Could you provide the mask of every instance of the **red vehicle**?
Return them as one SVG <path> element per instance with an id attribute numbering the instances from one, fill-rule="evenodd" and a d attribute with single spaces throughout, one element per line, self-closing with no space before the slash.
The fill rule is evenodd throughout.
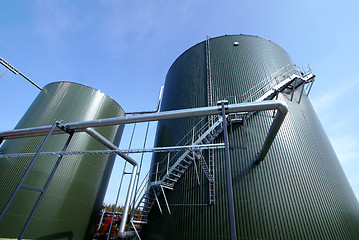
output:
<path id="1" fill-rule="evenodd" d="M 109 231 L 110 223 L 111 225 L 112 215 L 113 213 L 108 212 L 104 212 L 104 215 L 100 224 L 99 222 L 100 227 L 96 235 L 96 238 L 99 239 L 107 239 L 107 238 Z M 115 213 L 113 220 L 110 236 L 110 239 L 114 239 L 115 236 L 117 236 L 120 222 L 121 218 L 120 213 Z"/>

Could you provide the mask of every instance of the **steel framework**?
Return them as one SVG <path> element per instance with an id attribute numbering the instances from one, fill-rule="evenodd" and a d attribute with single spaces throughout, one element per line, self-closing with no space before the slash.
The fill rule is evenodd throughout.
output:
<path id="1" fill-rule="evenodd" d="M 22 138 L 26 137 L 68 133 L 72 134 L 78 132 L 85 132 L 107 147 L 133 166 L 131 177 L 124 208 L 124 213 L 120 223 L 119 234 L 119 238 L 126 238 L 134 236 L 134 232 L 125 230 L 126 225 L 137 172 L 138 164 L 135 160 L 125 154 L 112 143 L 92 128 L 95 127 L 116 125 L 143 122 L 156 121 L 172 119 L 211 115 L 227 115 L 231 113 L 241 113 L 269 110 L 277 110 L 276 114 L 265 141 L 260 152 L 256 158 L 257 163 L 263 161 L 265 156 L 269 149 L 288 111 L 286 104 L 275 100 L 268 101 L 236 104 L 225 106 L 226 107 L 219 106 L 196 108 L 170 111 L 131 116 L 127 116 L 112 118 L 88 121 L 69 123 L 56 123 L 56 127 L 52 126 L 46 126 L 23 129 L 18 129 L 4 132 L 0 132 L 0 142 L 6 139 Z M 5 214 L 12 201 L 10 199 L 6 206 L 2 211 L 0 221 Z M 40 155 L 41 147 L 34 157 L 33 162 Z"/>

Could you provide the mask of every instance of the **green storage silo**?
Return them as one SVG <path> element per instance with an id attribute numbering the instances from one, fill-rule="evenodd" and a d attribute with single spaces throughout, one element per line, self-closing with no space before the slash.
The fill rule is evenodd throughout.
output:
<path id="1" fill-rule="evenodd" d="M 70 155 L 64 156 L 26 232 L 24 239 L 91 239 L 96 228 L 96 221 L 101 208 L 114 162 L 115 154 L 108 155 Z M 56 121 L 64 123 L 116 117 L 125 115 L 123 109 L 112 99 L 100 91 L 80 84 L 67 82 L 54 82 L 45 86 L 14 129 L 51 125 Z M 27 189 L 21 189 L 14 200 L 0 224 L 0 238 L 17 238 L 21 232 L 30 213 L 40 193 Z M 0 210 L 3 208 L 17 185 L 32 157 L 20 157 L 16 158 L 0 158 Z M 40 156 L 26 180 L 24 184 L 39 188 L 43 187 L 58 157 L 54 156 Z M 3 154 L 36 152 L 44 138 L 40 136 L 6 140 L 1 146 L 0 150 Z M 67 151 L 103 150 L 108 149 L 86 133 L 74 133 L 69 145 Z M 65 134 L 52 135 L 44 147 L 43 152 L 53 152 L 62 150 L 69 135 Z M 123 131 L 123 126 L 108 126 L 95 129 L 113 143 L 118 145 Z"/>
<path id="2" fill-rule="evenodd" d="M 288 105 L 289 111 L 267 155 L 262 163 L 254 164 L 254 157 L 261 148 L 273 118 L 273 111 L 256 112 L 247 119 L 246 123 L 233 123 L 228 128 L 230 149 L 231 171 L 233 186 L 234 214 L 237 239 L 359 239 L 359 206 L 333 149 L 318 119 L 310 101 L 301 86 L 296 86 L 292 83 L 275 97 Z M 240 35 L 229 35 L 206 40 L 196 45 L 184 52 L 173 64 L 167 74 L 161 107 L 161 111 L 216 105 L 217 100 L 228 99 L 230 103 L 237 103 L 257 100 L 247 95 L 248 91 L 253 93 L 262 88 L 261 83 L 271 86 L 276 77 L 295 68 L 289 56 L 282 48 L 270 41 L 256 36 Z M 192 164 L 174 186 L 173 191 L 167 189 L 166 194 L 171 214 L 166 209 L 164 198 L 159 197 L 164 214 L 160 214 L 158 207 L 154 206 L 148 216 L 148 224 L 143 226 L 141 234 L 143 239 L 230 239 L 230 227 L 224 149 L 207 151 L 202 153 L 208 165 L 211 156 L 213 160 L 214 191 L 215 196 L 211 203 L 211 187 L 201 166 Z M 209 118 L 195 118 L 161 121 L 158 125 L 155 146 L 168 146 L 189 144 L 196 139 L 193 128 L 197 124 L 197 129 L 205 125 Z M 156 153 L 152 161 L 152 173 L 156 174 L 158 162 L 158 178 L 166 173 L 167 154 Z M 215 139 L 215 143 L 223 143 L 223 132 Z M 170 154 L 170 165 L 177 161 Z M 189 141 L 181 140 L 187 134 Z"/>

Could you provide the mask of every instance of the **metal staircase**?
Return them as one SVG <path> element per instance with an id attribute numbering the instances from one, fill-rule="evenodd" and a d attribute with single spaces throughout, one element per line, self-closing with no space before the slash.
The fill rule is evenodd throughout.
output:
<path id="1" fill-rule="evenodd" d="M 207 164 L 202 155 L 202 150 L 198 150 L 194 151 L 186 150 L 171 167 L 167 171 L 167 172 L 160 180 L 156 181 L 150 182 L 148 187 L 131 214 L 130 221 L 135 224 L 146 224 L 148 215 L 151 210 L 153 206 L 157 204 L 161 213 L 162 213 L 162 209 L 159 203 L 158 197 L 162 194 L 165 199 L 166 205 L 170 214 L 170 209 L 168 205 L 166 197 L 164 192 L 164 188 L 172 190 L 177 182 L 181 179 L 182 176 L 192 163 L 197 160 L 202 168 L 209 182 L 211 183 L 215 182 Z M 213 142 L 223 130 L 223 122 L 222 118 L 218 118 L 218 120 L 212 125 L 202 134 L 194 141 L 193 145 L 209 144 Z M 141 209 L 141 213 L 137 214 L 133 213 L 138 209 Z"/>
<path id="2" fill-rule="evenodd" d="M 142 197 L 134 201 L 137 205 L 135 203 L 131 213 L 130 220 L 132 226 L 135 232 L 138 233 L 142 225 L 147 223 L 148 216 L 153 206 L 157 204 L 161 213 L 163 212 L 158 198 L 162 195 L 165 201 L 169 213 L 171 213 L 165 194 L 164 189 L 173 190 L 174 186 L 181 178 L 187 169 L 191 166 L 193 162 L 197 160 L 211 185 L 209 193 L 210 195 L 210 205 L 215 202 L 213 166 L 213 155 L 209 154 L 209 163 L 208 166 L 202 155 L 202 150 L 191 151 L 187 149 L 183 154 L 179 156 L 175 163 L 169 169 L 167 166 L 167 172 L 157 181 L 157 174 L 155 180 L 151 182 L 151 177 L 147 174 L 142 186 Z M 303 94 L 304 84 L 311 83 L 306 95 L 308 95 L 315 76 L 311 71 L 304 73 L 295 68 L 290 69 L 283 74 L 274 77 L 270 76 L 272 82 L 268 85 L 268 79 L 265 79 L 239 97 L 242 98 L 242 102 L 259 101 L 263 101 L 272 99 L 280 92 L 287 88 L 292 91 L 291 101 L 293 98 L 294 90 L 302 86 L 301 96 Z M 225 126 L 223 126 L 223 119 L 221 116 L 216 119 L 209 118 L 206 129 L 193 143 L 195 145 L 210 144 L 222 133 Z M 226 123 L 243 123 L 255 113 L 253 112 L 228 115 Z M 287 70 L 288 66 L 284 67 Z"/>

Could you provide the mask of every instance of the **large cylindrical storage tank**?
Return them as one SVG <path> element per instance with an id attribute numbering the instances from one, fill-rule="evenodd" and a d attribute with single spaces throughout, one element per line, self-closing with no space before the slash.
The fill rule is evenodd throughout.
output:
<path id="1" fill-rule="evenodd" d="M 273 111 L 257 112 L 247 119 L 246 124 L 234 123 L 228 127 L 229 136 L 231 171 L 233 191 L 235 228 L 237 239 L 359 239 L 359 205 L 328 139 L 305 92 L 300 99 L 302 87 L 294 91 L 293 100 L 291 89 L 286 89 L 278 94 L 278 99 L 288 105 L 289 111 L 264 161 L 257 165 L 253 163 L 256 155 L 260 150 L 273 119 Z M 291 59 L 282 48 L 270 41 L 255 36 L 239 35 L 230 35 L 210 39 L 193 46 L 176 59 L 167 74 L 161 107 L 161 111 L 216 105 L 217 100 L 228 99 L 230 103 L 247 101 L 249 96 L 243 96 L 250 88 L 260 88 L 259 83 L 271 84 L 276 74 L 281 74 L 293 67 Z M 210 205 L 209 182 L 199 164 L 190 166 L 172 190 L 165 191 L 171 213 L 169 214 L 163 197 L 159 197 L 163 212 L 161 216 L 157 206 L 153 207 L 148 217 L 148 223 L 142 227 L 142 239 L 231 239 L 224 149 L 213 150 L 215 203 Z M 202 118 L 160 121 L 158 125 L 155 146 L 168 146 L 190 144 L 195 138 L 193 128 Z M 167 154 L 156 153 L 152 159 L 153 173 L 166 174 Z M 208 165 L 210 153 L 206 150 L 202 153 Z M 222 133 L 215 139 L 215 143 L 222 143 L 224 139 Z M 204 124 L 209 118 L 205 118 L 196 128 Z M 171 153 L 170 164 L 175 162 Z M 189 138 L 181 141 L 187 133 Z"/>
<path id="2" fill-rule="evenodd" d="M 96 228 L 96 221 L 101 208 L 115 158 L 114 154 L 108 155 L 68 155 L 64 156 L 25 234 L 24 239 L 91 239 Z M 67 82 L 55 82 L 45 86 L 15 128 L 17 129 L 51 125 L 56 121 L 64 123 L 116 117 L 125 115 L 123 109 L 112 99 L 98 90 L 79 84 Z M 22 188 L 14 200 L 0 224 L 0 238 L 9 238 L 14 239 L 19 236 L 32 209 L 40 193 L 38 192 Z M 20 180 L 32 157 L 0 158 L 0 209 L 2 210 Z M 59 156 L 39 156 L 32 170 L 25 180 L 24 184 L 39 188 L 43 188 Z M 36 152 L 43 140 L 43 136 L 5 140 L 0 149 L 3 154 L 18 153 L 29 153 Z M 107 148 L 86 133 L 74 133 L 67 150 L 68 151 L 107 150 Z M 43 152 L 53 152 L 62 150 L 70 134 L 65 133 L 57 135 L 52 135 L 44 147 Z M 108 126 L 94 129 L 118 146 L 124 126 Z"/>

